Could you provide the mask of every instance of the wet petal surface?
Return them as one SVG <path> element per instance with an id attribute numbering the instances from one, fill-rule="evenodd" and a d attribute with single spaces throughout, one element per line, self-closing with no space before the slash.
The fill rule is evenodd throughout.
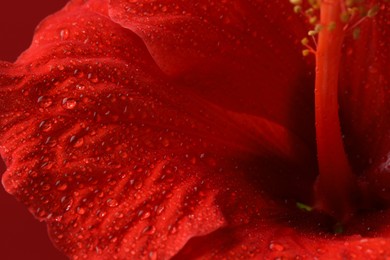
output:
<path id="1" fill-rule="evenodd" d="M 32 47 L 21 56 L 15 64 L 3 63 L 0 70 L 1 80 L 2 127 L 1 152 L 7 166 L 3 181 L 8 191 L 22 201 L 37 218 L 47 222 L 53 242 L 60 250 L 73 257 L 106 257 L 114 255 L 119 258 L 133 256 L 143 258 L 166 258 L 174 255 L 193 237 L 206 235 L 229 224 L 225 216 L 231 210 L 218 198 L 227 198 L 236 182 L 251 186 L 248 180 L 262 173 L 271 175 L 275 167 L 271 162 L 279 158 L 294 165 L 300 163 L 309 153 L 295 153 L 307 149 L 302 142 L 284 127 L 260 117 L 223 109 L 183 89 L 161 72 L 138 36 L 110 21 L 106 15 L 106 5 L 102 0 L 85 4 L 75 1 L 61 13 L 42 23 L 35 36 Z M 253 194 L 262 206 L 268 205 L 255 188 L 249 188 L 238 193 Z M 289 172 L 284 165 L 280 169 L 287 177 Z M 232 198 L 232 203 L 236 203 L 237 198 Z M 289 176 L 296 182 L 295 176 Z"/>
<path id="2" fill-rule="evenodd" d="M 52 240 L 61 251 L 73 258 L 130 258 L 153 259 L 201 257 L 210 258 L 259 258 L 286 257 L 351 258 L 358 256 L 375 259 L 389 254 L 387 211 L 366 214 L 351 224 L 344 235 L 332 235 L 330 220 L 297 210 L 295 201 L 309 202 L 316 171 L 316 162 L 313 148 L 312 87 L 311 64 L 300 57 L 298 36 L 305 28 L 284 1 L 273 5 L 265 1 L 201 2 L 190 6 L 187 1 L 168 2 L 164 1 L 76 1 L 71 2 L 62 12 L 43 22 L 35 35 L 32 47 L 21 56 L 15 64 L 0 63 L 1 144 L 0 149 L 7 166 L 3 181 L 8 191 L 22 201 L 37 218 L 47 222 Z M 362 135 L 353 123 L 345 122 L 349 140 Z M 346 113 L 359 107 L 344 100 Z M 286 16 L 272 16 L 275 6 Z M 372 147 L 363 145 L 358 150 L 372 152 Z M 378 118 L 387 107 L 378 105 Z M 384 34 L 379 36 L 380 43 L 387 41 Z M 371 124 L 364 120 L 362 129 Z M 297 25 L 285 30 L 286 24 Z"/>

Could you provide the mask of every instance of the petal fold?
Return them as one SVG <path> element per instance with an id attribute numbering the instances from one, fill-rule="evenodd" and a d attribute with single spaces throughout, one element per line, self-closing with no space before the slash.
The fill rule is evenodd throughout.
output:
<path id="1" fill-rule="evenodd" d="M 8 168 L 2 179 L 7 190 L 27 206 L 34 216 L 47 223 L 52 240 L 61 251 L 73 258 L 154 258 L 169 258 L 178 253 L 191 238 L 204 236 L 231 224 L 229 214 L 235 206 L 224 201 L 235 187 L 235 192 L 259 200 L 259 206 L 268 204 L 251 185 L 252 180 L 269 176 L 258 186 L 271 191 L 279 181 L 272 176 L 277 170 L 290 181 L 288 187 L 298 187 L 303 181 L 311 182 L 310 174 L 294 176 L 287 165 L 299 166 L 310 153 L 302 153 L 306 145 L 285 126 L 269 119 L 234 109 L 230 111 L 196 93 L 193 88 L 185 88 L 186 83 L 174 80 L 161 70 L 138 35 L 109 20 L 107 1 L 80 1 L 70 3 L 59 13 L 48 18 L 38 28 L 31 47 L 21 55 L 15 64 L 4 63 L 0 65 L 0 104 L 2 113 L 0 117 L 0 151 Z M 286 189 L 274 189 L 275 196 L 282 196 L 291 191 L 302 197 L 303 190 L 285 187 Z M 241 187 L 231 186 L 237 182 Z"/>
<path id="2" fill-rule="evenodd" d="M 293 13 L 293 6 L 287 1 L 255 1 L 251 0 L 211 1 L 204 0 L 193 2 L 186 1 L 150 0 L 137 1 L 123 0 L 110 0 L 109 14 L 114 21 L 138 34 L 142 38 L 159 67 L 166 73 L 199 95 L 214 103 L 233 111 L 238 111 L 263 117 L 282 125 L 304 139 L 308 144 L 313 145 L 314 136 L 313 93 L 313 62 L 301 56 L 301 47 L 300 39 L 306 36 L 308 28 L 303 17 Z"/>

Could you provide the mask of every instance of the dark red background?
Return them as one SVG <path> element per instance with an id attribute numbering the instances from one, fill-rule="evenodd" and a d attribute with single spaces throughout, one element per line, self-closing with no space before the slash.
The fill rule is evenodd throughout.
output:
<path id="1" fill-rule="evenodd" d="M 19 203 L 11 196 L 6 193 L 0 184 L 0 259 L 5 260 L 61 260 L 66 258 L 53 247 L 47 235 L 45 224 L 41 223 L 34 219 L 24 206 Z M 46 16 L 62 8 L 68 0 L 2 0 L 0 3 L 0 60 L 14 61 L 21 52 L 28 48 L 31 42 L 34 30 L 37 24 Z M 5 170 L 2 163 L 0 166 L 1 173 Z"/>

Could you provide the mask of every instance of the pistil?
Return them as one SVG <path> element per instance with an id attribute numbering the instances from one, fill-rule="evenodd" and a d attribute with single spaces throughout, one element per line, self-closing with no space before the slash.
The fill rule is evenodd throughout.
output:
<path id="1" fill-rule="evenodd" d="M 344 25 L 341 20 L 342 14 L 342 0 L 327 0 L 321 2 L 320 15 L 320 23 L 321 29 L 318 35 L 318 43 L 316 53 L 315 103 L 315 113 L 317 150 L 319 173 L 315 186 L 315 203 L 314 207 L 318 210 L 335 217 L 339 222 L 346 222 L 356 211 L 359 200 L 359 195 L 356 177 L 352 172 L 344 147 L 339 117 L 338 88 L 339 71 L 342 47 L 345 34 Z"/>

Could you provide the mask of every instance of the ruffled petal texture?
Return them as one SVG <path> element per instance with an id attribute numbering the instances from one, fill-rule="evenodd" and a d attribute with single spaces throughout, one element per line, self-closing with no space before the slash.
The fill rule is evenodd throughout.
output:
<path id="1" fill-rule="evenodd" d="M 73 258 L 169 258 L 177 254 L 191 238 L 206 235 L 232 224 L 227 217 L 245 195 L 255 201 L 253 211 L 267 208 L 270 202 L 260 194 L 266 190 L 280 196 L 293 192 L 297 196 L 304 194 L 297 186 L 313 180 L 291 174 L 293 168 L 305 161 L 313 161 L 306 144 L 284 126 L 262 117 L 223 108 L 195 94 L 193 90 L 173 80 L 160 70 L 141 39 L 133 32 L 110 21 L 106 1 L 73 1 L 61 12 L 45 20 L 37 30 L 31 48 L 21 55 L 15 64 L 3 63 L 0 69 L 1 83 L 1 153 L 7 166 L 3 181 L 7 191 L 22 201 L 37 218 L 47 223 L 52 240 L 61 251 Z M 273 176 L 276 171 L 291 181 L 282 184 L 283 189 L 274 189 L 281 185 Z M 240 221 L 248 223 L 253 214 L 243 215 Z M 262 191 L 258 185 L 265 186 Z"/>
<path id="2" fill-rule="evenodd" d="M 296 209 L 296 201 L 309 203 L 316 172 L 313 108 L 313 63 L 300 57 L 300 40 L 308 31 L 300 16 L 293 14 L 289 1 L 199 1 L 195 3 L 185 1 L 73 0 L 60 12 L 45 20 L 36 32 L 32 45 L 14 64 L 4 63 L 0 64 L 0 151 L 8 168 L 2 179 L 6 189 L 26 205 L 35 217 L 47 223 L 52 241 L 60 250 L 73 259 L 124 259 L 255 258 L 302 258 L 337 259 L 358 257 L 376 259 L 390 255 L 388 212 L 367 214 L 343 235 L 332 235 L 330 219 Z"/>

